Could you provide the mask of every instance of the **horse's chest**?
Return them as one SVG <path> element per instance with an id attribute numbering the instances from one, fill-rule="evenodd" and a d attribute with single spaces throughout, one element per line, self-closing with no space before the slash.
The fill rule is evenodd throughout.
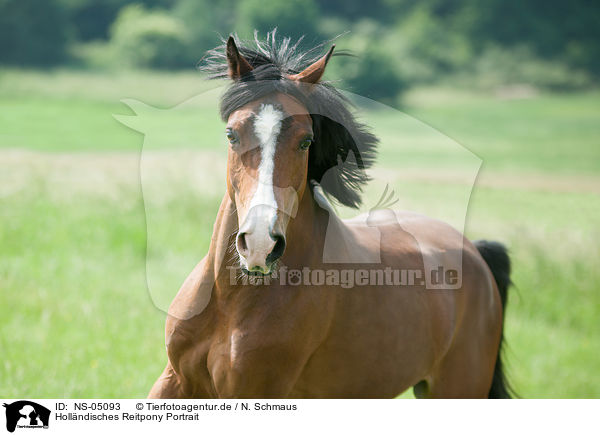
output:
<path id="1" fill-rule="evenodd" d="M 303 346 L 291 339 L 283 341 L 265 334 L 255 334 L 238 329 L 234 329 L 224 337 L 214 341 L 208 353 L 207 364 L 214 387 L 219 397 L 280 397 L 285 395 L 302 369 L 309 355 L 305 350 Z"/>
<path id="2" fill-rule="evenodd" d="M 208 363 L 221 370 L 226 369 L 235 370 L 243 366 L 245 356 L 253 350 L 260 353 L 261 343 L 252 343 L 247 334 L 238 329 L 234 330 L 216 340 L 210 350 Z"/>

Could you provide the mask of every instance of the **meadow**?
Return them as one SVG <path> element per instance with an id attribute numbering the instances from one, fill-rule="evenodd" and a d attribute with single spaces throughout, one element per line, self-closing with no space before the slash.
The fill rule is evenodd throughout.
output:
<path id="1" fill-rule="evenodd" d="M 198 74 L 133 72 L 107 73 L 61 70 L 49 72 L 0 70 L 0 397 L 143 398 L 166 363 L 164 344 L 164 308 L 188 272 L 207 250 L 213 222 L 224 189 L 226 152 L 217 107 L 218 83 L 207 84 Z M 372 185 L 365 192 L 365 207 L 374 206 L 385 182 L 393 186 L 401 208 L 413 209 L 447 220 L 464 230 L 468 237 L 501 240 L 511 249 L 514 282 L 506 319 L 506 358 L 509 376 L 517 392 L 524 398 L 600 398 L 600 150 L 600 91 L 561 94 L 477 92 L 441 87 L 412 89 L 402 101 L 402 112 L 370 105 L 361 115 L 381 139 L 381 150 Z M 471 188 L 479 160 L 483 162 L 472 193 Z M 140 130 L 151 129 L 153 136 L 143 135 L 118 120 Z M 143 184 L 144 174 L 159 174 Z"/>

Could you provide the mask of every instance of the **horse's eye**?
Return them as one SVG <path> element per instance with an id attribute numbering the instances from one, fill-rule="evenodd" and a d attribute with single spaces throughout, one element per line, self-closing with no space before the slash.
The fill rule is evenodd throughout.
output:
<path id="1" fill-rule="evenodd" d="M 228 128 L 227 130 L 226 128 L 226 137 L 230 144 L 235 144 L 239 141 L 238 140 L 236 133 L 233 130 Z"/>
<path id="2" fill-rule="evenodd" d="M 301 150 L 305 150 L 309 148 L 313 141 L 312 139 L 308 139 L 308 138 L 301 141 L 299 146 Z"/>

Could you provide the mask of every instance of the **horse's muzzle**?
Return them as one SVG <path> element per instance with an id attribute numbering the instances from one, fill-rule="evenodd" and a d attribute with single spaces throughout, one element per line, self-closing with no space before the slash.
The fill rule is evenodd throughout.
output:
<path id="1" fill-rule="evenodd" d="M 284 254 L 286 244 L 284 235 L 269 233 L 266 238 L 258 232 L 239 232 L 236 239 L 236 247 L 241 259 L 242 265 L 248 272 L 257 272 L 261 274 L 270 274 L 272 265 Z"/>

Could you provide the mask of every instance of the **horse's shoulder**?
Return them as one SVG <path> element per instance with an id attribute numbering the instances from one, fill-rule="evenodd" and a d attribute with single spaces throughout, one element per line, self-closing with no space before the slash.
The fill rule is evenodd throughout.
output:
<path id="1" fill-rule="evenodd" d="M 344 221 L 347 227 L 360 238 L 374 239 L 374 243 L 378 240 L 381 244 L 381 248 L 386 250 L 400 253 L 405 256 L 412 255 L 421 258 L 428 258 L 431 263 L 452 263 L 463 262 L 470 268 L 480 269 L 484 268 L 481 257 L 471 242 L 458 230 L 448 223 L 413 211 L 395 211 L 388 209 L 370 211 L 370 212 Z"/>
<path id="2" fill-rule="evenodd" d="M 190 324 L 192 320 L 204 311 L 210 301 L 215 283 L 214 275 L 212 268 L 207 256 L 200 261 L 186 278 L 172 302 L 168 310 L 167 329 L 180 329 L 185 325 Z"/>
<path id="3" fill-rule="evenodd" d="M 391 235 L 395 233 L 405 235 L 411 235 L 418 239 L 431 245 L 440 246 L 440 248 L 445 248 L 456 247 L 457 242 L 462 243 L 463 237 L 462 233 L 446 222 L 413 211 L 382 209 L 380 210 L 373 210 L 350 219 L 346 219 L 343 221 L 346 226 L 356 229 L 362 227 L 374 229 L 378 229 L 380 233 L 384 232 Z"/>
<path id="4" fill-rule="evenodd" d="M 413 212 L 400 211 L 396 213 L 399 225 L 417 240 L 420 253 L 434 258 L 438 261 L 443 258 L 452 262 L 460 262 L 464 275 L 473 277 L 478 280 L 484 275 L 489 275 L 487 266 L 480 253 L 471 241 L 460 231 L 448 223 L 443 221 Z"/>

